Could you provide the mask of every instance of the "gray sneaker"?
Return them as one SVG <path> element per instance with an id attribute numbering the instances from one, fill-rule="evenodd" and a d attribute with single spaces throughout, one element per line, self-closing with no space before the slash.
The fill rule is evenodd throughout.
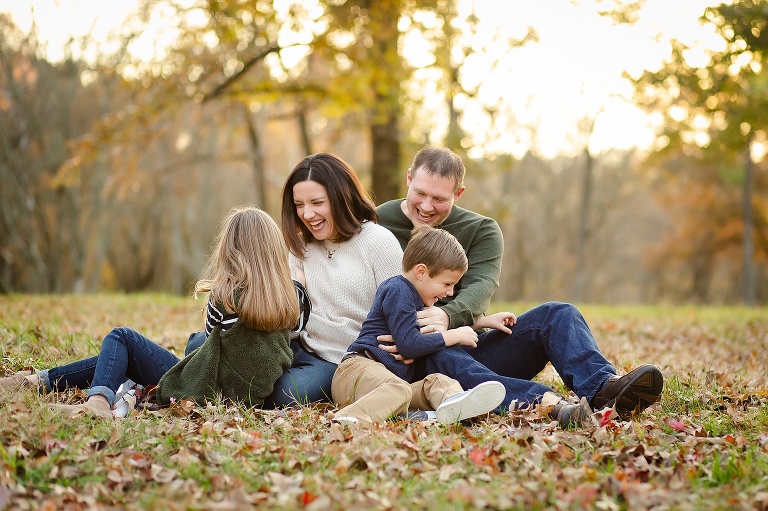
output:
<path id="1" fill-rule="evenodd" d="M 563 402 L 554 406 L 550 413 L 550 417 L 558 421 L 562 429 L 568 429 L 582 426 L 588 421 L 592 411 L 586 399 L 582 398 L 578 404 L 574 404 Z"/>
<path id="2" fill-rule="evenodd" d="M 400 414 L 395 418 L 400 421 L 421 421 L 436 420 L 437 418 L 435 411 L 425 411 L 419 410 L 417 411 L 409 411 L 405 413 Z"/>
<path id="3" fill-rule="evenodd" d="M 449 424 L 488 413 L 497 408 L 503 401 L 506 395 L 506 390 L 502 383 L 495 381 L 489 381 L 482 383 L 471 389 L 448 397 L 438 406 L 436 413 L 438 422 L 442 424 Z"/>

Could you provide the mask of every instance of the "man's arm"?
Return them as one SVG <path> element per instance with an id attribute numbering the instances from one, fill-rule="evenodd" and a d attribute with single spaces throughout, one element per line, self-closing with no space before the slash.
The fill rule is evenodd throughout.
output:
<path id="1" fill-rule="evenodd" d="M 449 319 L 448 328 L 456 328 L 460 326 L 471 326 L 485 311 L 489 305 L 493 294 L 499 285 L 504 244 L 501 231 L 496 222 L 489 218 L 481 217 L 481 223 L 476 229 L 473 236 L 468 237 L 460 232 L 453 232 L 455 228 L 448 231 L 454 234 L 463 243 L 468 259 L 468 269 L 458 284 L 458 290 L 451 301 L 445 304 L 437 304 L 446 313 Z"/>

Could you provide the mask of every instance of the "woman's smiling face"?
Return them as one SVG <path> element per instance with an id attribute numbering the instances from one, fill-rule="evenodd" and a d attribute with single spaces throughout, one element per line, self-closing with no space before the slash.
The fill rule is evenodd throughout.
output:
<path id="1" fill-rule="evenodd" d="M 328 193 L 324 186 L 312 180 L 297 182 L 293 187 L 293 199 L 297 215 L 316 240 L 321 241 L 326 239 L 333 240 L 336 235 Z"/>

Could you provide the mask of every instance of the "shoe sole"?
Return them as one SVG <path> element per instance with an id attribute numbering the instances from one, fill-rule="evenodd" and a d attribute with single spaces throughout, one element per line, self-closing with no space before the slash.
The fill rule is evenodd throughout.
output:
<path id="1" fill-rule="evenodd" d="M 441 405 L 436 409 L 437 421 L 442 424 L 450 424 L 491 412 L 501 404 L 506 396 L 506 389 L 500 382 L 492 381 L 484 382 L 469 390 L 464 398 Z"/>
<path id="2" fill-rule="evenodd" d="M 638 373 L 622 390 L 616 397 L 614 401 L 614 408 L 622 419 L 629 417 L 644 410 L 659 400 L 663 389 L 663 376 L 659 369 L 654 366 L 650 365 L 642 368 Z"/>
<path id="3" fill-rule="evenodd" d="M 361 421 L 355 417 L 352 417 L 343 416 L 339 417 L 334 417 L 331 422 L 335 422 L 341 425 L 352 426 L 357 424 Z"/>

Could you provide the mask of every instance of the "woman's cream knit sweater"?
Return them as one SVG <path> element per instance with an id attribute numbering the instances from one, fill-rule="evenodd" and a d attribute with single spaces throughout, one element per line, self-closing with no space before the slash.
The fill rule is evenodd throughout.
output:
<path id="1" fill-rule="evenodd" d="M 303 270 L 306 280 L 306 289 L 312 304 L 312 312 L 305 329 L 299 333 L 305 346 L 327 361 L 338 364 L 347 348 L 357 337 L 373 302 L 379 283 L 402 272 L 402 250 L 398 241 L 390 231 L 372 222 L 364 222 L 360 233 L 344 243 L 327 243 L 328 247 L 334 251 L 332 259 L 328 257 L 328 252 L 322 243 L 311 242 L 307 244 L 304 260 L 291 256 L 291 262 Z"/>

